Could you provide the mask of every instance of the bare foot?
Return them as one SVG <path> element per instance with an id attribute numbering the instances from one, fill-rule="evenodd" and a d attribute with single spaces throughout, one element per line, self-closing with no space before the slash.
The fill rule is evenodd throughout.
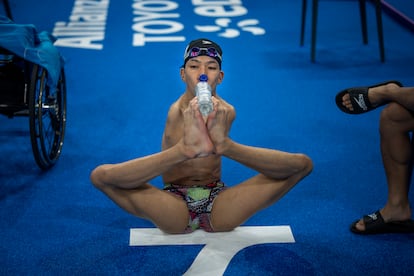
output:
<path id="1" fill-rule="evenodd" d="M 213 152 L 214 146 L 209 136 L 205 122 L 200 112 L 199 111 L 196 97 L 190 101 L 188 108 L 184 112 L 184 131 L 183 142 L 185 150 L 185 154 L 190 158 L 201 157 L 207 156 Z"/>
<path id="2" fill-rule="evenodd" d="M 214 97 L 212 97 L 213 102 L 214 106 L 214 110 L 207 119 L 207 126 L 211 139 L 214 144 L 215 148 L 215 153 L 220 155 L 224 151 L 225 145 L 228 140 L 228 136 L 231 125 L 235 117 L 235 113 L 234 108 L 230 105 L 222 101 L 220 101 Z"/>

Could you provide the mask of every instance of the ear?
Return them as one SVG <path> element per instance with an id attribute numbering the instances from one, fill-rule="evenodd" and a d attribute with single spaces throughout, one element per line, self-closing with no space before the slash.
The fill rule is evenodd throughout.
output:
<path id="1" fill-rule="evenodd" d="M 222 70 L 219 75 L 218 82 L 218 84 L 221 84 L 224 78 L 224 73 Z"/>
<path id="2" fill-rule="evenodd" d="M 185 82 L 185 79 L 184 68 L 180 68 L 180 76 L 183 82 Z"/>

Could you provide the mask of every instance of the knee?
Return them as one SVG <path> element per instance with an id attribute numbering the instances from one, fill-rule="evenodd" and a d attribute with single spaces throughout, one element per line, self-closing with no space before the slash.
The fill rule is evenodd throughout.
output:
<path id="1" fill-rule="evenodd" d="M 299 161 L 301 170 L 304 176 L 308 175 L 313 169 L 313 163 L 310 157 L 304 154 L 297 154 L 297 157 Z"/>
<path id="2" fill-rule="evenodd" d="M 394 102 L 392 102 L 389 104 L 382 110 L 381 115 L 381 120 L 386 120 L 395 121 L 404 120 L 410 113 L 406 108 L 399 104 Z"/>
<path id="3" fill-rule="evenodd" d="M 403 123 L 410 119 L 412 119 L 412 115 L 411 114 L 408 110 L 398 103 L 393 102 L 389 104 L 382 110 L 380 117 L 380 131 L 385 131 L 390 127 L 392 126 L 393 128 L 397 125 L 401 123 Z"/>
<path id="4" fill-rule="evenodd" d="M 108 174 L 107 169 L 108 165 L 100 165 L 93 170 L 90 175 L 90 179 L 92 183 L 95 187 L 99 189 L 103 189 L 104 185 L 105 187 L 107 182 L 106 179 L 108 178 Z"/>

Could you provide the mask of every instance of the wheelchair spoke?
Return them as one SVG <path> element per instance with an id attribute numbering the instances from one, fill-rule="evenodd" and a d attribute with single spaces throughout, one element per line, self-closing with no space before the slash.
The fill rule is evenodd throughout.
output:
<path id="1" fill-rule="evenodd" d="M 53 91 L 46 85 L 47 73 L 45 70 L 39 67 L 40 68 L 36 75 L 39 84 L 31 90 L 35 99 L 31 107 L 34 119 L 31 122 L 31 126 L 35 134 L 32 140 L 32 144 L 34 149 L 36 160 L 40 167 L 46 169 L 53 165 L 59 156 L 63 145 L 63 140 L 66 118 L 66 89 L 63 69 L 62 70 L 58 85 Z"/>

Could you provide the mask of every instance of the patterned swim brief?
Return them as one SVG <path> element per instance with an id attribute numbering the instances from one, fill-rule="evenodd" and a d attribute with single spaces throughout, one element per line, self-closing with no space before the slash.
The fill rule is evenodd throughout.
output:
<path id="1" fill-rule="evenodd" d="M 181 197 L 186 201 L 189 211 L 190 218 L 189 219 L 189 223 L 186 229 L 185 228 L 185 233 L 190 233 L 200 228 L 208 232 L 213 232 L 210 222 L 210 215 L 214 200 L 220 192 L 226 189 L 224 182 L 219 181 L 200 187 L 185 187 L 172 184 L 165 184 L 164 190 L 168 191 L 177 195 Z"/>

